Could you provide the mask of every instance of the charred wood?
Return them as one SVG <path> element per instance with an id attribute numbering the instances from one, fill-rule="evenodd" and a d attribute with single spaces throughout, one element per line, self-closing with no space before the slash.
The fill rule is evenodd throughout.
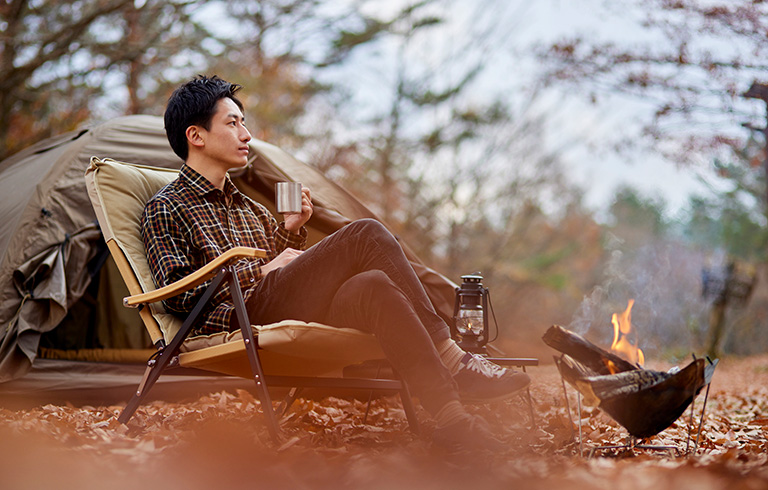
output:
<path id="1" fill-rule="evenodd" d="M 640 369 L 640 366 L 635 365 L 616 355 L 597 346 L 576 333 L 554 324 L 545 333 L 542 339 L 549 346 L 560 352 L 568 355 L 574 359 L 577 359 L 582 366 L 592 371 L 596 375 L 604 375 Z"/>

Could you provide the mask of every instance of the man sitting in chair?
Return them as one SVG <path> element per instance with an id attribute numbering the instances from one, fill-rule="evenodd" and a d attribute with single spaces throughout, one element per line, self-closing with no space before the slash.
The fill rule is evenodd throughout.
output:
<path id="1" fill-rule="evenodd" d="M 184 277 L 233 247 L 244 246 L 268 250 L 268 259 L 244 259 L 235 265 L 252 324 L 267 324 L 288 319 L 317 322 L 367 331 L 376 336 L 386 357 L 424 407 L 437 420 L 432 442 L 453 446 L 497 448 L 500 442 L 492 436 L 485 421 L 466 412 L 460 400 L 478 402 L 506 398 L 529 385 L 528 375 L 498 366 L 483 358 L 463 351 L 450 337 L 448 325 L 438 316 L 420 281 L 393 235 L 375 219 L 356 220 L 305 251 L 307 231 L 304 226 L 314 211 L 309 188 L 304 187 L 301 213 L 289 214 L 279 223 L 265 207 L 239 192 L 226 173 L 231 169 L 244 167 L 248 162 L 250 133 L 245 125 L 242 104 L 235 95 L 241 86 L 213 77 L 199 76 L 178 88 L 170 98 L 164 116 L 166 133 L 173 151 L 185 161 L 178 178 L 159 191 L 146 205 L 141 224 L 148 260 L 158 288 Z M 228 287 L 220 289 L 192 335 L 203 335 L 239 329 Z M 205 289 L 205 284 L 164 302 L 168 311 L 186 317 Z"/>

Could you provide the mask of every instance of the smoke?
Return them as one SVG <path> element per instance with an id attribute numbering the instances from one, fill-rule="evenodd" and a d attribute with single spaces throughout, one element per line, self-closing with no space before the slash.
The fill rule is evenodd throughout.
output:
<path id="1" fill-rule="evenodd" d="M 604 268 L 603 279 L 584 299 L 572 318 L 569 328 L 593 340 L 599 345 L 610 345 L 613 337 L 613 328 L 610 321 L 612 314 L 624 311 L 630 299 L 636 300 L 632 312 L 632 325 L 639 340 L 638 346 L 649 356 L 678 358 L 698 352 L 706 335 L 708 304 L 702 296 L 702 269 L 712 264 L 703 254 L 674 242 L 652 242 L 633 249 L 616 236 L 610 236 L 606 244 L 609 256 Z"/>
<path id="2" fill-rule="evenodd" d="M 612 313 L 619 310 L 611 309 L 615 301 L 611 299 L 622 286 L 629 282 L 625 274 L 624 253 L 619 249 L 624 241 L 614 235 L 609 233 L 607 237 L 605 247 L 608 252 L 608 258 L 601 283 L 593 288 L 591 292 L 585 297 L 572 318 L 569 328 L 579 334 L 593 336 L 597 339 L 605 338 L 612 338 L 612 329 L 610 321 Z M 591 331 L 594 326 L 596 331 Z"/>

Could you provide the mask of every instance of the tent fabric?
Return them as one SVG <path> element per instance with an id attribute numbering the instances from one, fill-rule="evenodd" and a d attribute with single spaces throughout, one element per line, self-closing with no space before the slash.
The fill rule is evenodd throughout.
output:
<path id="1" fill-rule="evenodd" d="M 136 390 L 137 380 L 141 379 L 147 363 L 137 364 L 116 363 L 102 360 L 76 361 L 38 358 L 25 376 L 0 384 L 0 407 L 13 410 L 28 409 L 33 407 L 52 403 L 57 404 L 69 403 L 75 406 L 92 405 L 114 405 L 125 403 Z M 154 400 L 177 401 L 195 399 L 206 394 L 225 390 L 235 393 L 238 389 L 251 390 L 254 380 L 224 375 L 217 375 L 194 369 L 175 368 L 167 371 L 148 394 L 147 402 Z"/>
<path id="2" fill-rule="evenodd" d="M 161 116 L 134 115 L 117 118 L 102 124 L 47 139 L 0 162 L 0 190 L 5 199 L 0 204 L 0 383 L 23 377 L 31 368 L 38 355 L 41 337 L 52 334 L 83 297 L 97 274 L 104 275 L 105 245 L 86 191 L 83 175 L 92 156 L 144 165 L 179 169 L 182 162 L 171 150 L 166 138 Z M 250 168 L 231 175 L 239 189 L 274 211 L 274 183 L 283 180 L 300 181 L 312 189 L 315 212 L 308 225 L 310 245 L 355 219 L 376 216 L 353 196 L 315 170 L 273 145 L 255 140 L 251 144 Z M 403 245 L 437 310 L 448 321 L 452 315 L 455 284 L 425 266 Z M 132 321 L 112 321 L 121 301 L 118 289 L 99 286 L 97 306 L 104 316 L 100 331 L 118 328 L 144 329 L 137 314 Z M 115 331 L 113 338 L 136 338 Z M 125 345 L 102 346 L 119 348 Z"/>
<path id="3" fill-rule="evenodd" d="M 156 353 L 156 349 L 111 349 L 107 350 L 103 349 L 53 349 L 45 347 L 39 347 L 37 359 L 48 359 L 78 361 L 108 362 L 115 363 L 133 363 L 144 364 L 150 356 Z"/>
<path id="4" fill-rule="evenodd" d="M 114 120 L 87 130 L 78 131 L 48 140 L 21 152 L 0 163 L 0 188 L 5 192 L 0 217 L 4 217 L 0 247 L 0 382 L 23 376 L 36 358 L 41 335 L 52 330 L 62 321 L 73 304 L 81 298 L 91 279 L 88 267 L 95 258 L 103 241 L 85 190 L 83 175 L 91 155 L 108 155 L 163 167 L 179 167 L 181 162 L 169 148 L 160 118 L 145 116 L 134 116 Z"/>

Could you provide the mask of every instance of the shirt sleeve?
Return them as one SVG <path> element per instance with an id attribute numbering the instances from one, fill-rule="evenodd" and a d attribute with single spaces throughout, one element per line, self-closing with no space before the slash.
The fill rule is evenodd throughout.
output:
<path id="1" fill-rule="evenodd" d="M 263 230 L 254 237 L 254 246 L 267 251 L 267 257 L 255 260 L 251 259 L 243 259 L 235 264 L 240 284 L 245 296 L 249 296 L 250 289 L 263 278 L 262 266 L 272 260 L 283 251 L 288 248 L 302 250 L 306 249 L 307 231 L 305 227 L 300 228 L 299 233 L 293 233 L 284 228 L 284 224 L 277 221 L 267 208 L 253 200 L 246 199 L 246 203 L 251 208 L 252 216 L 260 223 L 251 225 L 252 230 Z"/>
<path id="2" fill-rule="evenodd" d="M 261 268 L 262 263 L 266 263 L 269 259 L 242 259 L 235 264 L 237 275 L 241 288 L 244 293 L 251 288 L 261 280 L 263 276 Z"/>
<path id="3" fill-rule="evenodd" d="M 285 226 L 284 222 L 280 222 L 276 229 L 276 236 L 275 240 L 279 247 L 282 245 L 281 251 L 287 248 L 293 248 L 299 250 L 304 250 L 306 247 L 307 237 L 308 231 L 303 225 L 300 229 L 298 234 L 287 230 Z"/>
<path id="4" fill-rule="evenodd" d="M 269 211 L 263 206 L 251 200 L 251 206 L 256 217 L 260 221 L 266 235 L 266 240 L 264 248 L 268 250 L 269 256 L 267 262 L 273 259 L 287 248 L 293 248 L 299 250 L 304 250 L 306 246 L 308 232 L 306 228 L 302 226 L 298 233 L 294 233 L 286 229 L 283 222 L 279 223 Z"/>
<path id="5" fill-rule="evenodd" d="M 183 278 L 198 269 L 202 264 L 195 264 L 190 261 L 189 245 L 177 223 L 170 205 L 162 200 L 151 200 L 145 208 L 141 224 L 142 236 L 150 269 L 157 287 L 163 287 Z M 170 312 L 185 315 L 192 309 L 207 287 L 207 282 L 163 301 L 166 309 Z"/>

